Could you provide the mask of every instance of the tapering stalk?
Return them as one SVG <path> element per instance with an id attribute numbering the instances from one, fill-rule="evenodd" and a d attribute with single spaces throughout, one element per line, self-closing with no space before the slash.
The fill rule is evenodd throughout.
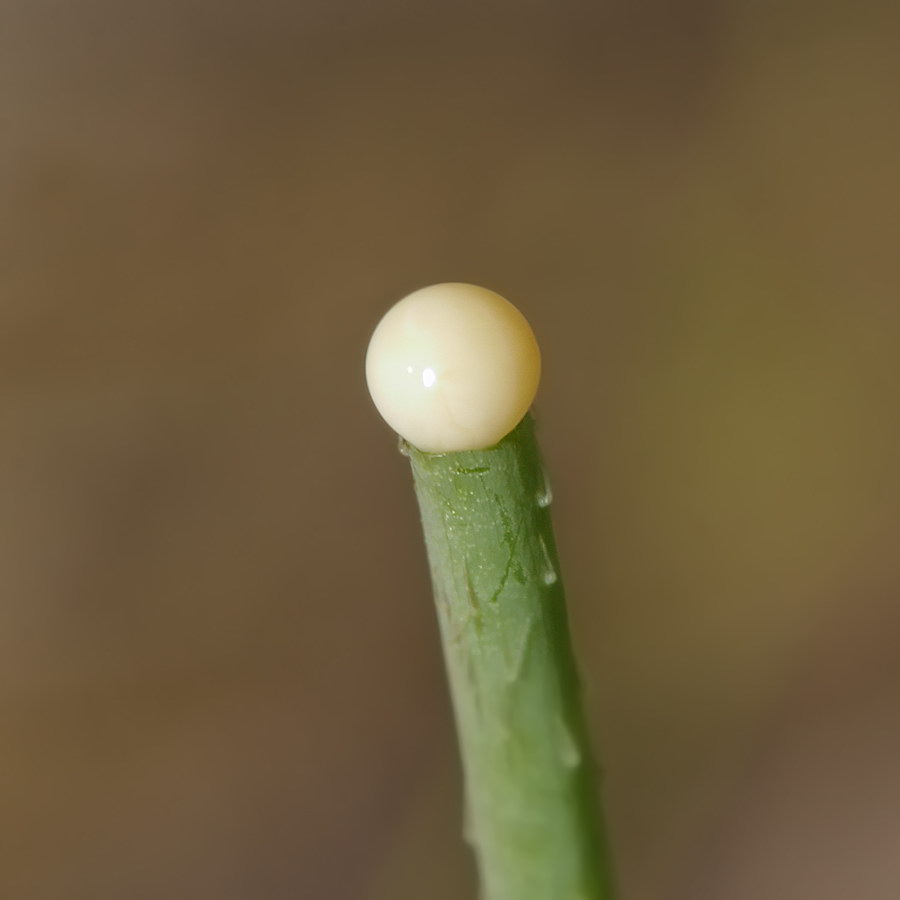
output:
<path id="1" fill-rule="evenodd" d="M 563 588 L 549 510 L 550 495 L 535 439 L 532 419 L 528 417 L 494 449 L 437 454 L 423 453 L 407 445 L 420 507 L 456 720 L 466 785 L 467 835 L 476 853 L 484 900 L 611 900 L 613 893 L 610 860 L 596 808 L 593 767 L 581 705 L 580 688 L 571 646 Z"/>

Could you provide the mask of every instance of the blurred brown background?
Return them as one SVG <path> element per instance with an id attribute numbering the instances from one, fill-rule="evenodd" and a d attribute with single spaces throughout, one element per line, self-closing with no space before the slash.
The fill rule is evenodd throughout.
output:
<path id="1" fill-rule="evenodd" d="M 459 773 L 408 468 L 366 397 L 361 367 L 368 334 L 387 305 L 414 288 L 444 279 L 480 282 L 512 298 L 531 319 L 543 343 L 546 376 L 537 405 L 592 724 L 607 772 L 606 801 L 626 900 L 891 899 L 900 895 L 900 485 L 898 459 L 899 14 L 893 4 L 714 0 L 496 3 L 4 0 L 0 15 L 0 897 L 10 900 L 460 900 L 475 897 L 472 865 L 459 838 Z"/>

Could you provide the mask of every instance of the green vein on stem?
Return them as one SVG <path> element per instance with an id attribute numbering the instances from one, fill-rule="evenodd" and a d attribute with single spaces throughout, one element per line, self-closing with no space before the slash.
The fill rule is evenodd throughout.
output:
<path id="1" fill-rule="evenodd" d="M 493 449 L 426 454 L 407 444 L 420 507 L 456 721 L 466 785 L 466 835 L 476 853 L 484 900 L 610 900 L 614 896 L 610 860 L 596 807 L 595 774 L 588 743 L 549 508 L 550 496 L 529 415 Z"/>

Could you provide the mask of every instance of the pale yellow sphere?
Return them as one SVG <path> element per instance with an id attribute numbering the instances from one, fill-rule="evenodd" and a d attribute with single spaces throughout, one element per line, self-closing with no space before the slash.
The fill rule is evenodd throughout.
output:
<path id="1" fill-rule="evenodd" d="M 367 383 L 375 405 L 389 425 L 416 448 L 430 453 L 482 449 L 496 444 L 520 423 L 535 397 L 540 377 L 540 351 L 530 326 L 522 314 L 504 298 L 488 289 L 464 283 L 442 283 L 418 290 L 395 304 L 384 316 L 371 337 L 366 360 Z"/>

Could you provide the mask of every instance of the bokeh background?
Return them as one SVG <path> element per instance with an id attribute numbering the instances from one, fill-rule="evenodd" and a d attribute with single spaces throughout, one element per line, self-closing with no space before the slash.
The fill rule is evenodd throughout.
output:
<path id="1" fill-rule="evenodd" d="M 3 0 L 0 24 L 0 896 L 14 900 L 460 900 L 475 897 L 474 867 L 459 837 L 460 777 L 408 467 L 366 396 L 361 366 L 368 335 L 384 309 L 412 289 L 445 279 L 478 282 L 509 296 L 531 319 L 542 341 L 546 370 L 536 412 L 556 494 L 555 515 L 624 900 L 888 900 L 900 896 L 900 429 L 898 425 L 900 12 L 892 3 L 708 0 L 455 2 L 279 0 Z"/>

